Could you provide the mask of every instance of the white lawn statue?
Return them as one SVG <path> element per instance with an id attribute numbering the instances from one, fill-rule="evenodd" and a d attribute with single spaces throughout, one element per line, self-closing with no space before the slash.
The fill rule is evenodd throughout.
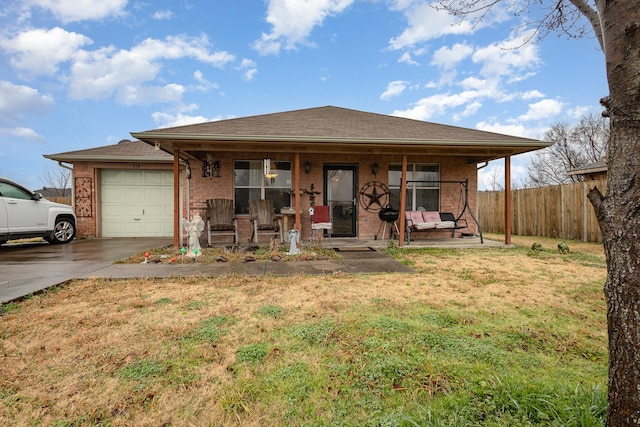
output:
<path id="1" fill-rule="evenodd" d="M 184 229 L 187 234 L 188 239 L 187 252 L 187 257 L 195 258 L 201 254 L 201 247 L 199 239 L 205 227 L 205 223 L 200 216 L 196 214 L 192 217 L 192 221 L 189 221 L 183 218 L 182 221 L 182 225 Z"/>
<path id="2" fill-rule="evenodd" d="M 290 246 L 290 248 L 288 254 L 291 255 L 295 255 L 300 253 L 296 245 L 300 243 L 299 237 L 299 233 L 297 229 L 292 229 L 288 231 L 288 238 Z"/>

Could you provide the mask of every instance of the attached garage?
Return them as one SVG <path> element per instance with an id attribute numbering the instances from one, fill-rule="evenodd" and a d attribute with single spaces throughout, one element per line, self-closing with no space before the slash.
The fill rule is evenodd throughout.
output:
<path id="1" fill-rule="evenodd" d="M 101 219 L 103 237 L 171 237 L 173 233 L 173 175 L 171 170 L 126 170 L 104 169 L 101 173 Z"/>
<path id="2" fill-rule="evenodd" d="M 137 141 L 122 140 L 118 144 L 44 156 L 57 162 L 62 166 L 72 170 L 74 207 L 77 215 L 77 234 L 78 238 L 123 237 L 172 237 L 174 233 L 173 226 L 174 217 L 173 156 L 148 144 Z M 185 170 L 185 165 L 181 163 L 181 175 Z"/>

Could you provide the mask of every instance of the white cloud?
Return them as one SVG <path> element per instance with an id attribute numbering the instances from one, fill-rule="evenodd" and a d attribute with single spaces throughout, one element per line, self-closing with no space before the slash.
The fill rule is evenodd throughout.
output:
<path id="1" fill-rule="evenodd" d="M 531 90 L 526 92 L 521 95 L 521 99 L 525 100 L 544 97 L 544 94 L 537 90 Z"/>
<path id="2" fill-rule="evenodd" d="M 407 87 L 407 82 L 398 80 L 388 83 L 386 90 L 380 95 L 380 99 L 385 100 L 401 95 Z"/>
<path id="3" fill-rule="evenodd" d="M 153 19 L 158 20 L 167 20 L 172 19 L 174 15 L 172 11 L 170 10 L 156 10 L 152 16 Z"/>
<path id="4" fill-rule="evenodd" d="M 474 101 L 474 102 L 469 103 L 461 113 L 455 114 L 453 116 L 453 122 L 457 122 L 464 118 L 472 116 L 477 113 L 482 106 L 483 104 L 482 103 L 478 101 Z"/>
<path id="5" fill-rule="evenodd" d="M 178 102 L 181 100 L 186 88 L 177 84 L 170 84 L 163 86 L 126 86 L 122 87 L 117 90 L 116 99 L 120 104 L 127 105 L 148 105 L 156 103 Z"/>
<path id="6" fill-rule="evenodd" d="M 356 0 L 269 0 L 267 11 L 266 21 L 271 25 L 271 32 L 262 34 L 261 38 L 253 43 L 253 48 L 262 55 L 278 54 L 283 47 L 288 50 L 294 49 L 301 44 L 309 44 L 307 39 L 315 27 L 322 24 L 327 17 L 338 15 Z"/>
<path id="7" fill-rule="evenodd" d="M 251 69 L 244 72 L 242 76 L 245 81 L 250 81 L 254 79 L 256 74 L 257 74 L 257 69 L 253 68 L 255 69 Z"/>
<path id="8" fill-rule="evenodd" d="M 159 128 L 163 128 L 187 125 L 232 118 L 236 117 L 231 115 L 224 117 L 221 116 L 209 118 L 199 115 L 188 114 L 199 109 L 199 106 L 195 104 L 181 105 L 174 112 L 156 112 L 152 113 L 152 118 L 157 124 Z"/>
<path id="9" fill-rule="evenodd" d="M 449 86 L 457 89 L 423 98 L 415 102 L 409 109 L 394 111 L 395 115 L 421 120 L 428 120 L 435 116 L 446 116 L 455 122 L 474 115 L 489 101 L 500 103 L 521 99 L 538 99 L 544 95 L 534 89 L 524 93 L 510 90 L 513 84 L 530 76 L 540 63 L 538 47 L 530 45 L 517 49 L 510 49 L 522 36 L 513 32 L 507 39 L 485 46 L 475 47 L 464 42 L 442 47 L 433 53 L 431 64 L 440 67 L 439 81 L 428 83 L 427 88 L 436 89 Z M 535 114 L 542 115 L 545 105 L 550 109 L 550 105 L 544 103 L 536 107 L 533 103 L 529 116 L 532 120 Z M 414 5 L 409 8 L 417 8 L 426 13 L 435 12 L 422 10 L 426 5 Z M 461 73 L 468 76 L 462 79 L 458 78 Z M 463 68 L 460 63 L 468 59 L 472 61 L 466 61 Z"/>
<path id="10" fill-rule="evenodd" d="M 517 49 L 512 48 L 517 44 L 518 35 L 513 35 L 507 39 L 478 49 L 472 54 L 473 62 L 482 64 L 480 72 L 483 76 L 518 76 L 512 81 L 518 81 L 523 79 L 522 75 L 524 70 L 533 69 L 537 67 L 540 61 L 539 54 L 539 47 L 532 43 L 523 46 Z"/>
<path id="11" fill-rule="evenodd" d="M 43 95 L 37 90 L 27 86 L 17 85 L 7 81 L 0 81 L 0 123 L 13 124 L 20 123 L 23 116 L 29 114 L 41 114 L 53 107 L 53 99 L 48 95 Z"/>
<path id="12" fill-rule="evenodd" d="M 409 65 L 419 65 L 419 63 L 413 59 L 412 54 L 412 53 L 408 52 L 403 52 L 399 59 L 398 58 L 398 62 L 403 63 L 405 63 Z"/>
<path id="13" fill-rule="evenodd" d="M 426 3 L 418 2 L 405 5 L 404 14 L 408 22 L 408 27 L 399 36 L 392 38 L 389 42 L 389 47 L 393 50 L 408 49 L 417 45 L 448 34 L 472 34 L 476 29 L 468 19 L 462 22 L 445 11 L 439 11 L 434 8 L 434 3 Z"/>
<path id="14" fill-rule="evenodd" d="M 467 77 L 458 84 L 466 90 L 475 90 L 494 93 L 498 90 L 498 81 L 490 79 L 482 79 L 475 77 Z"/>
<path id="15" fill-rule="evenodd" d="M 37 29 L 25 31 L 10 39 L 0 39 L 0 45 L 8 54 L 12 55 L 10 62 L 13 67 L 30 75 L 52 75 L 56 73 L 60 64 L 72 59 L 80 47 L 93 43 L 91 39 L 83 35 L 56 27 L 49 30 Z"/>
<path id="16" fill-rule="evenodd" d="M 201 123 L 209 121 L 205 116 L 193 116 L 181 113 L 177 113 L 173 114 L 160 112 L 155 112 L 152 114 L 152 118 L 159 128 L 164 128 L 187 125 Z"/>
<path id="17" fill-rule="evenodd" d="M 200 84 L 196 86 L 196 89 L 202 92 L 208 92 L 211 90 L 220 88 L 218 84 L 208 81 L 200 70 L 196 70 L 193 75 L 194 79 Z"/>
<path id="18" fill-rule="evenodd" d="M 124 14 L 128 0 L 26 0 L 27 4 L 33 7 L 39 7 L 49 11 L 58 19 L 64 23 L 88 20 L 97 20 L 115 16 L 120 16 Z"/>
<path id="19" fill-rule="evenodd" d="M 439 94 L 420 99 L 412 108 L 404 110 L 396 110 L 391 114 L 395 116 L 404 117 L 419 120 L 428 120 L 436 115 L 444 114 L 449 109 L 459 107 L 463 105 L 475 102 L 477 98 L 481 96 L 481 93 L 477 91 L 465 91 L 457 94 Z"/>
<path id="20" fill-rule="evenodd" d="M 256 64 L 253 60 L 247 59 L 246 58 L 242 60 L 240 65 L 237 69 L 243 72 L 243 78 L 245 81 L 249 81 L 253 80 L 258 71 Z"/>
<path id="21" fill-rule="evenodd" d="M 545 99 L 529 105 L 528 111 L 523 115 L 519 116 L 519 120 L 528 121 L 546 119 L 551 118 L 560 114 L 564 107 L 564 103 L 553 99 Z"/>
<path id="22" fill-rule="evenodd" d="M 185 58 L 190 58 L 217 67 L 221 67 L 234 60 L 234 56 L 224 51 L 210 52 L 207 37 L 191 38 L 184 36 L 171 36 L 163 40 L 149 38 L 130 50 L 117 50 L 113 47 L 108 47 L 89 52 L 81 51 L 76 56 L 76 61 L 71 68 L 70 96 L 76 99 L 98 98 L 107 98 L 115 92 L 125 91 L 118 96 L 121 101 L 125 100 L 129 103 L 135 99 L 143 101 L 140 97 L 130 97 L 132 87 L 139 87 L 157 78 L 162 66 L 162 60 L 173 60 Z M 161 88 L 156 86 L 154 93 L 159 99 L 170 99 L 172 94 L 177 95 L 176 85 L 166 85 Z"/>
<path id="23" fill-rule="evenodd" d="M 463 43 L 458 43 L 451 47 L 451 48 L 444 46 L 434 52 L 433 59 L 433 64 L 437 65 L 445 69 L 450 69 L 456 66 L 460 62 L 470 56 L 474 51 L 473 47 Z"/>
<path id="24" fill-rule="evenodd" d="M 539 127 L 526 125 L 512 121 L 508 124 L 504 124 L 496 122 L 482 121 L 477 123 L 475 127 L 480 130 L 527 138 L 540 139 L 548 128 L 543 126 Z"/>
<path id="25" fill-rule="evenodd" d="M 582 117 L 590 113 L 594 113 L 594 109 L 593 106 L 576 106 L 576 107 L 569 109 L 567 112 L 568 115 L 575 120 L 579 120 Z M 602 111 L 600 110 L 601 111 L 597 111 L 597 115 L 598 114 Z"/>
<path id="26" fill-rule="evenodd" d="M 40 135 L 34 130 L 30 128 L 22 127 L 16 127 L 14 128 L 0 128 L 0 134 L 7 135 L 12 137 L 30 140 L 34 141 L 41 142 L 46 139 Z"/>
<path id="27" fill-rule="evenodd" d="M 521 124 L 507 124 L 484 122 L 484 121 L 476 124 L 476 128 L 480 130 L 508 135 L 516 136 L 521 137 L 531 137 L 529 128 Z"/>

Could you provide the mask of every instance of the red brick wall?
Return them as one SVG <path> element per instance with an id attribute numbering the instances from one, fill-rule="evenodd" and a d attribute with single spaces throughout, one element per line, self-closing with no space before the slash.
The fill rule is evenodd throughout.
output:
<path id="1" fill-rule="evenodd" d="M 268 157 L 275 160 L 286 161 L 294 161 L 294 154 L 278 153 L 214 153 L 214 160 L 221 161 L 221 178 L 201 178 L 202 163 L 191 160 L 192 177 L 188 183 L 181 179 L 182 218 L 191 218 L 196 214 L 206 219 L 206 200 L 210 198 L 233 198 L 233 160 L 253 160 Z M 374 180 L 387 184 L 388 180 L 387 172 L 389 162 L 400 163 L 402 159 L 401 155 L 384 157 L 368 155 L 308 155 L 300 154 L 300 188 L 308 190 L 314 184 L 314 190 L 320 192 L 315 198 L 315 204 L 319 205 L 323 204 L 323 164 L 335 163 L 356 165 L 358 170 L 357 183 L 358 190 L 367 183 Z M 81 182 L 90 188 L 90 211 L 78 216 L 78 238 L 91 238 L 100 237 L 99 189 L 99 170 L 103 168 L 125 169 L 132 168 L 132 164 L 107 164 L 75 163 L 73 174 L 74 183 Z M 441 181 L 463 181 L 469 178 L 469 203 L 472 211 L 476 213 L 476 200 L 477 172 L 475 164 L 468 164 L 463 160 L 453 157 L 409 156 L 408 163 L 440 163 Z M 465 200 L 459 184 L 442 184 L 440 195 L 440 210 L 451 212 L 457 216 L 462 208 Z M 358 203 L 357 232 L 359 237 L 365 239 L 373 239 L 380 229 L 381 222 L 376 213 L 367 212 Z M 300 195 L 301 217 L 301 240 L 306 241 L 311 237 L 311 221 L 308 211 L 310 204 L 309 195 Z M 238 217 L 240 243 L 245 243 L 251 238 L 251 225 L 247 214 Z M 74 188 L 74 205 L 78 214 L 80 204 L 86 205 L 87 197 L 79 202 L 78 188 Z M 466 214 L 470 228 L 462 232 L 476 233 L 476 228 L 471 216 Z M 380 167 L 375 177 L 371 171 L 371 166 L 375 161 Z M 304 173 L 304 164 L 307 160 L 312 166 L 309 174 Z M 230 236 L 222 236 L 214 240 L 232 241 Z M 157 165 L 142 165 L 143 168 L 158 169 Z M 293 217 L 289 221 L 289 228 L 293 227 Z M 163 165 L 159 168 L 171 168 L 171 165 Z M 416 234 L 416 238 L 427 237 Z M 207 236 L 203 233 L 204 243 Z M 261 241 L 268 239 L 262 236 Z M 292 204 L 296 203 L 292 196 Z M 443 237 L 451 234 L 443 233 Z M 434 233 L 428 236 L 438 236 Z M 187 211 L 187 197 L 189 201 Z"/>
<path id="2" fill-rule="evenodd" d="M 368 182 L 375 180 L 388 184 L 387 172 L 389 162 L 398 163 L 402 161 L 402 156 L 394 156 L 387 158 L 373 157 L 369 155 L 342 155 L 338 156 L 322 155 L 302 155 L 300 157 L 300 188 L 310 190 L 310 185 L 314 184 L 314 190 L 320 192 L 315 198 L 315 204 L 319 205 L 323 204 L 323 164 L 354 164 L 358 167 L 357 186 L 358 190 Z M 206 218 L 206 198 L 233 198 L 233 160 L 253 160 L 267 157 L 279 161 L 291 161 L 293 166 L 294 156 L 289 154 L 275 153 L 241 153 L 216 154 L 213 159 L 221 161 L 221 178 L 200 178 L 201 164 L 196 162 L 193 168 L 190 186 L 191 200 L 190 207 L 192 216 L 197 212 L 202 218 Z M 440 163 L 441 181 L 463 181 L 469 178 L 469 201 L 471 208 L 475 213 L 476 199 L 477 173 L 476 165 L 451 157 L 409 156 L 408 163 Z M 441 184 L 441 211 L 453 212 L 457 217 L 464 204 L 464 193 L 461 194 L 461 186 L 457 184 Z M 365 239 L 373 239 L 380 229 L 381 222 L 377 213 L 367 212 L 358 204 L 357 232 L 359 237 Z M 310 204 L 309 196 L 304 194 L 300 198 L 302 228 L 300 237 L 304 241 L 309 240 L 311 233 L 311 221 L 308 211 Z M 238 217 L 240 243 L 247 242 L 251 237 L 251 225 L 247 214 Z M 466 215 L 471 229 L 461 231 L 475 233 L 475 224 L 471 217 Z M 371 171 L 371 166 L 375 161 L 380 167 L 375 177 Z M 304 173 L 304 164 L 307 160 L 312 166 L 309 174 Z M 289 219 L 289 228 L 293 228 L 293 219 Z M 443 236 L 450 236 L 450 232 L 441 234 Z M 430 236 L 436 236 L 440 233 L 434 233 Z M 292 196 L 292 204 L 296 203 Z"/>

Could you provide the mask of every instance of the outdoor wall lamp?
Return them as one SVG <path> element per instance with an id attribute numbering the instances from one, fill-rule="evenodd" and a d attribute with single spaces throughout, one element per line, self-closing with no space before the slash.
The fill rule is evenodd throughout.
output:
<path id="1" fill-rule="evenodd" d="M 217 178 L 221 177 L 221 163 L 218 159 L 214 161 L 211 154 L 207 154 L 207 159 L 203 161 L 202 172 L 201 176 L 204 178 L 209 177 L 210 179 Z"/>
<path id="2" fill-rule="evenodd" d="M 273 181 L 277 176 L 278 175 L 277 171 L 276 162 L 272 162 L 269 158 L 265 158 L 264 161 L 264 173 L 265 177 Z"/>
<path id="3" fill-rule="evenodd" d="M 371 166 L 371 171 L 374 176 L 376 176 L 379 168 L 379 164 L 378 166 L 377 162 L 373 162 L 375 163 Z"/>
<path id="4" fill-rule="evenodd" d="M 306 174 L 308 174 L 310 173 L 311 163 L 308 161 L 307 160 L 304 164 L 304 170 Z"/>

